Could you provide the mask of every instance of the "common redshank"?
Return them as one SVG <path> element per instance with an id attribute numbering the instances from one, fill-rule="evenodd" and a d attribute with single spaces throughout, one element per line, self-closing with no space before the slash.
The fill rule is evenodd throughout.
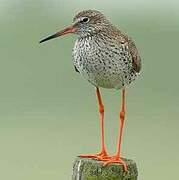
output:
<path id="1" fill-rule="evenodd" d="M 81 157 L 88 158 L 93 158 L 102 161 L 106 165 L 112 163 L 118 163 L 123 165 L 125 170 L 127 171 L 127 165 L 125 161 L 121 156 L 121 146 L 123 131 L 126 107 L 125 104 L 125 89 L 127 85 L 134 81 L 140 72 L 141 68 L 141 59 L 139 55 L 138 51 L 134 42 L 129 36 L 116 27 L 100 12 L 96 10 L 85 10 L 78 13 L 73 19 L 72 25 L 40 41 L 40 43 L 44 42 L 51 39 L 70 33 L 77 34 L 78 36 L 74 46 L 73 53 L 73 59 L 75 70 L 83 76 L 87 80 L 96 87 L 96 93 L 99 106 L 100 119 L 101 129 L 101 149 L 100 153 L 94 154 L 85 155 L 81 155 Z M 104 108 L 100 91 L 100 87 L 104 88 L 113 89 L 121 89 L 121 98 L 122 104 L 121 106 L 119 119 L 120 119 L 119 131 L 116 154 L 112 156 L 108 155 L 106 148 L 104 136 Z"/>

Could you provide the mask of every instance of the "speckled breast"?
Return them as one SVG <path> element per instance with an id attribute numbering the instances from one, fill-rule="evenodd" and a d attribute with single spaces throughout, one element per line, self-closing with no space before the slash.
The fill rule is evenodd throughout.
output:
<path id="1" fill-rule="evenodd" d="M 132 62 L 131 57 L 128 50 L 128 45 L 114 41 L 109 38 L 95 35 L 97 36 L 90 36 L 83 38 L 78 38 L 75 44 L 73 51 L 73 55 L 74 65 L 81 75 L 96 87 L 111 88 L 119 89 L 130 83 L 130 82 L 134 80 L 136 75 L 132 68 Z"/>

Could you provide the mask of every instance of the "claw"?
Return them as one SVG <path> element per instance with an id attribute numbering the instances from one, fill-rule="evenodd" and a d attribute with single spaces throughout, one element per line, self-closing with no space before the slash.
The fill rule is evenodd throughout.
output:
<path id="1" fill-rule="evenodd" d="M 105 166 L 109 164 L 116 163 L 122 164 L 124 168 L 125 171 L 128 171 L 128 167 L 125 161 L 120 158 L 117 156 L 113 156 L 112 158 L 107 161 L 103 163 L 103 166 Z"/>
<path id="2" fill-rule="evenodd" d="M 109 161 L 107 160 L 111 159 L 111 157 L 107 155 L 108 154 L 104 151 L 99 152 L 101 153 L 95 154 L 90 154 L 84 155 L 80 155 L 80 157 L 85 158 L 90 158 L 95 159 L 101 161 Z"/>

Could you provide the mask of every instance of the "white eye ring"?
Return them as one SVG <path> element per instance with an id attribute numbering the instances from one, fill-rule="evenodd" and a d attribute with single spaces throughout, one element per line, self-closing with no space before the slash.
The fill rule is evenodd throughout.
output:
<path id="1" fill-rule="evenodd" d="M 90 18 L 86 17 L 83 17 L 81 20 L 82 23 L 86 23 L 89 22 Z"/>

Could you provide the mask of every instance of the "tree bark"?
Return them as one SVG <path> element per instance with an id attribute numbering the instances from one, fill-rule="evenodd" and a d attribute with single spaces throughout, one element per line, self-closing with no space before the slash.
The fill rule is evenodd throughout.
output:
<path id="1" fill-rule="evenodd" d="M 73 165 L 73 171 L 72 180 L 137 180 L 138 172 L 136 163 L 132 160 L 129 159 L 125 159 L 126 164 L 127 162 L 128 168 L 128 170 L 129 171 L 125 172 L 123 166 L 119 164 L 112 164 L 105 166 L 104 167 L 101 161 L 99 161 L 87 158 L 83 158 L 77 157 Z"/>

